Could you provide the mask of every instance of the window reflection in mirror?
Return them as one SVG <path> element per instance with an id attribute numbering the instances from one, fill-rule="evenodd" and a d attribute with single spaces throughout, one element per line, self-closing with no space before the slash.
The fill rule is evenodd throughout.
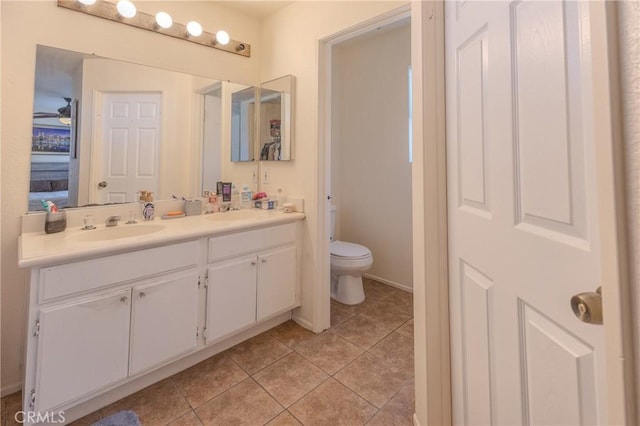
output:
<path id="1" fill-rule="evenodd" d="M 292 120 L 294 79 L 290 74 L 261 84 L 260 91 L 260 113 L 258 137 L 259 141 L 259 158 L 263 161 L 272 161 L 293 160 Z"/>
<path id="2" fill-rule="evenodd" d="M 33 118 L 34 132 L 39 129 L 32 139 L 31 173 L 29 211 L 41 210 L 40 199 L 59 199 L 62 208 L 66 202 L 69 206 L 135 201 L 135 192 L 155 185 L 155 199 L 170 199 L 172 195 L 189 197 L 201 195 L 201 190 L 216 187 L 202 181 L 221 181 L 221 147 L 229 142 L 222 140 L 228 137 L 229 109 L 230 99 L 221 100 L 220 91 L 225 97 L 236 84 L 201 77 L 44 46 L 37 46 Z M 147 118 L 156 117 L 155 131 L 137 132 L 121 121 L 136 108 Z M 72 110 L 77 107 L 77 132 L 70 131 L 68 136 L 49 135 L 51 129 L 64 128 L 62 121 L 67 115 L 65 98 L 70 98 Z M 158 102 L 143 101 L 137 105 L 115 99 L 109 107 L 105 102 L 110 95 L 124 93 L 140 96 L 155 95 Z M 64 146 L 54 152 L 53 143 L 33 145 L 46 137 Z M 142 175 L 155 182 L 144 182 L 131 178 Z M 144 137 L 131 137 L 138 132 Z"/>
<path id="3" fill-rule="evenodd" d="M 231 96 L 231 161 L 238 162 L 254 161 L 255 150 L 254 143 L 255 137 L 254 132 L 254 128 L 256 109 L 256 90 L 253 86 L 240 90 L 234 91 Z"/>

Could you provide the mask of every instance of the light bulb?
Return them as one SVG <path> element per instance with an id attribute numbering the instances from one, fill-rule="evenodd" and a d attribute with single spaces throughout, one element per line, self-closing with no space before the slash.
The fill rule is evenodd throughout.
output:
<path id="1" fill-rule="evenodd" d="M 162 28 L 166 29 L 171 27 L 173 23 L 171 16 L 167 13 L 162 11 L 157 13 L 155 18 L 156 20 L 157 25 Z"/>
<path id="2" fill-rule="evenodd" d="M 216 32 L 216 42 L 220 44 L 224 45 L 228 44 L 230 40 L 230 36 L 227 32 L 223 30 L 220 30 Z"/>
<path id="3" fill-rule="evenodd" d="M 203 31 L 201 26 L 198 22 L 194 21 L 191 21 L 187 23 L 187 32 L 192 36 L 197 37 L 201 35 Z"/>
<path id="4" fill-rule="evenodd" d="M 122 17 L 127 18 L 131 18 L 135 16 L 137 11 L 135 6 L 131 1 L 127 0 L 120 0 L 117 4 L 117 8 L 118 12 Z"/>
<path id="5" fill-rule="evenodd" d="M 96 0 L 76 0 L 80 3 L 87 6 L 90 6 L 96 3 Z"/>

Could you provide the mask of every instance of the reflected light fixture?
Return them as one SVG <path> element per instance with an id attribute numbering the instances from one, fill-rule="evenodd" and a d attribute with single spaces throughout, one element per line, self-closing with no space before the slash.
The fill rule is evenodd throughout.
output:
<path id="1" fill-rule="evenodd" d="M 216 32 L 216 36 L 215 37 L 216 43 L 218 43 L 222 45 L 226 45 L 228 44 L 230 40 L 230 36 L 227 32 L 223 30 L 220 30 Z"/>
<path id="2" fill-rule="evenodd" d="M 187 25 L 174 21 L 167 12 L 161 11 L 156 13 L 157 9 L 151 14 L 136 10 L 135 6 L 131 0 L 73 0 L 57 0 L 57 6 L 73 11 L 119 23 L 136 28 L 175 38 L 208 47 L 246 57 L 251 57 L 251 46 L 247 43 L 230 39 L 228 32 L 221 30 L 215 33 L 204 31 L 201 24 L 195 21 L 191 21 Z"/>
<path id="3" fill-rule="evenodd" d="M 190 36 L 197 37 L 201 35 L 202 35 L 203 31 L 202 27 L 198 22 L 194 21 L 190 21 L 189 23 L 188 21 L 186 28 L 187 28 L 187 32 Z"/>
<path id="4" fill-rule="evenodd" d="M 71 125 L 71 118 L 69 117 L 59 117 L 58 120 L 61 124 L 69 126 Z"/>
<path id="5" fill-rule="evenodd" d="M 173 23 L 173 21 L 171 17 L 168 13 L 161 11 L 156 14 L 155 18 L 156 24 L 160 27 L 164 29 L 167 29 L 171 27 Z"/>
<path id="6" fill-rule="evenodd" d="M 135 5 L 131 1 L 127 0 L 119 0 L 116 6 L 118 12 L 122 17 L 127 18 L 133 18 L 136 14 L 137 11 Z"/>

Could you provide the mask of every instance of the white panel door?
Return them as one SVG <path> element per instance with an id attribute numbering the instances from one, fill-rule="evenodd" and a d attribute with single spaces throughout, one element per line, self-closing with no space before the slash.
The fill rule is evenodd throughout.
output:
<path id="1" fill-rule="evenodd" d="M 601 274 L 596 185 L 593 98 L 593 68 L 607 65 L 594 63 L 591 56 L 593 40 L 607 35 L 595 32 L 593 22 L 604 19 L 604 14 L 587 2 L 523 1 L 449 1 L 445 6 L 447 137 L 451 332 L 453 411 L 455 424 L 552 425 L 607 424 L 607 413 L 603 327 L 579 322 L 570 308 L 571 295 L 597 289 Z"/>
<path id="2" fill-rule="evenodd" d="M 128 202 L 136 201 L 136 191 L 143 189 L 158 192 L 161 131 L 161 94 L 157 93 L 107 93 L 103 94 L 101 118 L 102 126 L 101 138 L 102 170 L 96 175 L 97 179 L 94 188 L 97 192 L 97 199 L 99 203 Z M 106 183 L 106 187 L 97 186 L 101 182 Z"/>
<path id="3" fill-rule="evenodd" d="M 130 354 L 129 375 L 134 375 L 196 349 L 197 340 L 198 298 L 198 277 L 195 270 L 179 276 L 162 278 L 153 283 L 136 286 L 132 290 L 131 349 Z"/>
<path id="4" fill-rule="evenodd" d="M 129 348 L 130 300 L 130 289 L 100 295 L 42 309 L 39 316 L 40 326 L 40 333 L 38 337 L 36 399 L 35 411 L 45 412 L 87 394 L 126 378 Z"/>

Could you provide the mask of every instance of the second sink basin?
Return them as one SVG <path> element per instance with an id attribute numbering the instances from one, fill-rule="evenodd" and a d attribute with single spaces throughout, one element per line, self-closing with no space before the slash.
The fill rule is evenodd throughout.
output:
<path id="1" fill-rule="evenodd" d="M 157 232 L 162 230 L 166 227 L 162 225 L 149 224 L 151 225 L 122 225 L 94 230 L 79 231 L 82 232 L 74 237 L 79 241 L 103 241 L 119 239 L 145 235 Z"/>

